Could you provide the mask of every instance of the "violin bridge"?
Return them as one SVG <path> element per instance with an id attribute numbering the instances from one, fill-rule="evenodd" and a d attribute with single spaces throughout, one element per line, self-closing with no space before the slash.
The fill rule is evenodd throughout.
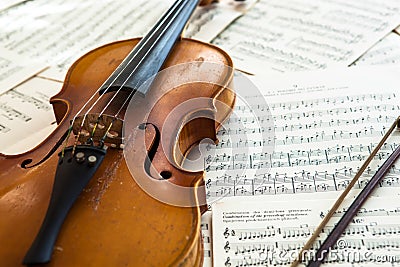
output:
<path id="1" fill-rule="evenodd" d="M 73 134 L 78 135 L 78 141 L 83 144 L 90 143 L 90 142 L 100 144 L 104 143 L 113 148 L 123 148 L 123 139 L 122 134 L 123 120 L 115 117 L 104 114 L 100 116 L 97 114 L 89 114 L 85 116 L 80 116 L 75 119 L 73 126 Z M 83 126 L 81 130 L 82 121 L 83 121 Z"/>

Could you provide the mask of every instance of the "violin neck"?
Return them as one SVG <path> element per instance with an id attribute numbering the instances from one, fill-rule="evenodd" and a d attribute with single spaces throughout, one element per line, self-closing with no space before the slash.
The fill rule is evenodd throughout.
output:
<path id="1" fill-rule="evenodd" d="M 143 83 L 158 72 L 172 50 L 176 42 L 180 37 L 183 30 L 199 2 L 199 0 L 176 0 L 175 2 L 150 31 L 127 56 L 113 73 L 102 86 L 100 90 L 100 94 L 121 89 L 126 90 L 134 90 L 145 95 L 149 87 L 141 86 Z"/>

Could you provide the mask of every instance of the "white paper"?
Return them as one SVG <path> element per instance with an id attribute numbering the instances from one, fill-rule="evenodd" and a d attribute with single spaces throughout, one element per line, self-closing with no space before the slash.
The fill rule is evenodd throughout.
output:
<path id="1" fill-rule="evenodd" d="M 237 199 L 228 199 L 213 206 L 213 238 L 214 266 L 227 266 L 282 265 L 287 266 L 296 258 L 301 248 L 311 235 L 327 212 L 334 201 L 333 199 L 313 200 L 300 200 L 270 201 L 270 198 L 257 198 L 252 201 L 237 201 Z M 400 255 L 398 235 L 400 228 L 399 197 L 390 198 L 380 198 L 374 197 L 369 199 L 337 242 L 335 247 L 327 251 L 328 259 L 332 262 L 327 265 L 346 264 L 356 264 L 354 266 L 365 266 L 365 262 L 373 266 L 378 263 L 386 266 L 400 265 Z M 312 259 L 319 242 L 324 240 L 350 204 L 352 199 L 348 199 L 336 213 L 318 239 L 313 248 L 307 251 L 308 259 Z M 362 263 L 357 264 L 358 258 Z"/>
<path id="2" fill-rule="evenodd" d="M 239 19 L 223 32 L 213 43 L 222 47 L 232 56 L 237 67 L 253 74 L 265 74 L 266 70 L 270 72 L 280 72 L 319 69 L 335 66 L 348 66 L 368 49 L 392 30 L 400 24 L 399 13 L 400 3 L 396 1 L 385 1 L 385 5 L 379 0 L 364 1 L 320 0 L 316 1 L 296 0 L 285 1 L 275 0 L 261 0 L 244 16 Z"/>
<path id="3" fill-rule="evenodd" d="M 34 60 L 20 56 L 17 54 L 4 48 L 0 47 L 0 95 L 9 90 L 33 76 L 41 71 L 46 67 L 46 63 L 40 63 Z"/>
<path id="4" fill-rule="evenodd" d="M 58 93 L 61 88 L 62 84 L 58 82 L 40 78 L 34 78 L 0 96 L 0 152 L 8 155 L 21 153 L 33 148 L 46 138 L 56 127 L 55 119 L 53 109 L 49 101 L 50 97 Z"/>

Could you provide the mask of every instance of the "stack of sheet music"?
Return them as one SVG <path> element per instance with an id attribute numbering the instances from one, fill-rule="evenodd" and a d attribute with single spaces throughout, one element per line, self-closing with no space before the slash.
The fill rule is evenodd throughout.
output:
<path id="1" fill-rule="evenodd" d="M 398 87 L 400 83 L 400 72 L 397 68 L 379 67 L 372 67 L 330 70 L 317 72 L 288 74 L 269 80 L 254 80 L 266 97 L 274 124 L 265 124 L 254 134 L 254 124 L 263 120 L 249 113 L 237 112 L 238 119 L 228 121 L 220 132 L 220 143 L 205 163 L 209 198 L 210 202 L 217 201 L 212 207 L 212 227 L 210 217 L 204 217 L 204 236 L 211 236 L 207 229 L 212 229 L 213 244 L 208 244 L 208 248 L 213 252 L 214 266 L 253 266 L 291 263 L 331 206 L 340 191 L 344 189 L 389 127 L 400 114 Z M 371 257 L 363 260 L 373 263 L 373 257 L 384 254 L 392 259 L 380 261 L 391 266 L 393 259 L 400 264 L 398 234 L 400 230 L 399 217 L 399 205 L 400 167 L 395 164 L 374 193 L 375 197 L 367 202 L 366 210 L 356 217 L 341 240 L 347 244 L 338 253 L 369 253 Z M 363 188 L 378 168 L 400 143 L 400 135 L 397 130 L 384 145 L 357 184 L 353 194 Z M 262 140 L 263 132 L 272 128 L 275 132 L 275 149 L 260 154 L 257 140 Z M 343 259 L 333 255 L 329 258 L 335 263 L 358 262 L 357 258 Z M 248 146 L 246 154 L 236 152 L 238 147 Z M 324 239 L 334 224 L 330 225 L 319 239 Z M 247 138 L 234 138 L 239 133 L 246 133 Z M 268 108 L 263 106 L 254 106 L 254 110 Z M 279 254 L 292 255 L 280 259 Z M 348 201 L 337 214 L 346 209 Z M 244 145 L 243 139 L 252 141 Z M 335 223 L 340 217 L 336 217 L 331 223 Z M 228 228 L 230 235 L 224 235 Z"/>

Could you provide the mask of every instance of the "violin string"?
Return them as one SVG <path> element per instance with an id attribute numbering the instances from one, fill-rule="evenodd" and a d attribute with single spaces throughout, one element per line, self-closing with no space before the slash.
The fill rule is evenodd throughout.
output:
<path id="1" fill-rule="evenodd" d="M 131 76 L 135 74 L 135 72 L 140 65 L 146 57 L 151 51 L 156 43 L 166 31 L 171 23 L 175 19 L 178 14 L 185 6 L 181 6 L 174 16 L 168 23 L 157 38 L 152 44 L 151 46 L 146 52 L 134 69 L 123 83 L 118 89 L 117 91 L 109 101 L 100 113 L 97 122 L 99 122 L 100 118 L 105 111 L 120 92 Z M 117 118 L 120 113 L 128 102 L 130 98 L 134 93 L 136 91 L 132 90 L 129 95 L 119 109 L 114 115 L 112 120 L 105 133 L 101 139 L 100 144 L 104 143 L 105 139 L 107 135 L 111 129 L 112 125 Z M 134 86 L 135 89 L 137 85 L 139 81 L 138 80 Z M 92 130 L 92 134 L 94 135 L 94 133 Z"/>
<path id="2" fill-rule="evenodd" d="M 175 11 L 177 7 L 184 0 L 176 1 L 166 14 L 161 22 L 152 33 L 146 39 L 142 40 L 144 44 L 140 44 L 141 42 L 138 43 L 141 45 L 134 55 L 131 60 L 130 59 L 124 68 L 118 73 L 111 83 L 107 87 L 97 100 L 95 101 L 86 113 L 85 113 L 77 135 L 75 138 L 75 140 L 73 152 L 74 152 L 80 135 L 81 135 L 83 128 L 84 122 L 88 114 L 103 96 L 103 95 L 107 93 L 111 86 L 122 73 L 135 57 L 140 52 L 155 33 Z M 100 91 L 108 79 L 106 79 L 102 84 L 96 91 L 82 107 L 76 114 L 72 120 L 64 146 L 62 150 L 62 158 L 64 155 L 64 151 L 68 143 L 68 140 L 73 128 L 74 123 L 79 115 Z M 117 67 L 109 77 L 111 77 L 118 69 Z M 70 154 L 73 156 L 74 153 Z"/>
<path id="3" fill-rule="evenodd" d="M 117 79 L 141 51 L 149 41 L 160 28 L 160 27 L 164 25 L 166 20 L 170 20 L 169 18 L 171 14 L 176 13 L 176 8 L 185 0 L 181 0 L 175 2 L 173 7 L 169 11 L 165 17 L 162 21 L 157 27 L 138 49 L 135 54 L 122 69 L 116 76 L 113 80 L 107 87 L 103 93 L 92 105 L 85 113 L 77 135 L 75 136 L 75 140 L 71 156 L 74 155 L 75 149 L 79 140 L 79 138 L 82 133 L 83 128 L 85 120 L 88 114 L 93 108 L 101 99 L 108 91 Z M 128 80 L 135 71 L 140 64 L 141 64 L 142 60 L 141 60 L 129 76 L 119 88 L 116 93 L 114 93 L 113 97 L 109 100 L 106 106 L 100 113 L 95 124 L 94 129 L 96 128 L 100 120 L 102 115 L 106 109 L 119 93 Z M 95 131 L 92 131 L 92 135 L 89 139 L 93 137 Z M 175 14 L 174 18 L 177 16 Z M 162 34 L 166 31 L 164 30 Z M 147 50 L 146 56 L 148 54 Z M 100 87 L 98 91 L 102 88 Z M 153 47 L 154 45 L 150 46 Z"/>
<path id="4" fill-rule="evenodd" d="M 181 4 L 185 0 L 179 0 L 174 3 L 173 7 L 171 7 L 169 11 L 165 17 L 161 22 L 151 34 L 139 48 L 134 55 L 123 68 L 105 90 L 104 94 L 107 92 L 117 79 L 135 58 L 144 48 L 148 42 L 154 35 L 165 23 L 165 21 L 170 20 L 171 22 L 170 15 L 177 12 L 176 10 Z M 128 80 L 140 65 L 143 60 L 143 57 L 129 76 L 119 88 L 100 113 L 97 119 L 94 128 L 93 126 L 94 131 L 91 132 L 91 136 L 89 137 L 88 141 L 92 140 L 93 137 L 98 124 L 104 112 L 107 108 L 112 102 L 119 93 Z M 101 96 L 92 106 L 86 113 L 85 117 L 90 111 L 97 103 L 101 98 Z M 150 52 L 148 50 L 144 57 Z M 177 16 L 175 15 L 172 20 Z M 159 37 L 155 40 L 158 41 Z M 150 49 L 155 45 L 153 44 Z M 164 30 L 162 34 L 166 31 Z M 79 139 L 79 132 L 78 137 Z M 178 8 L 181 9 L 183 8 Z"/>
<path id="5" fill-rule="evenodd" d="M 148 38 L 144 40 L 143 44 L 139 44 L 140 46 L 138 50 L 135 54 L 122 69 L 112 81 L 106 88 L 103 93 L 90 108 L 86 113 L 85 115 L 89 113 L 92 108 L 100 101 L 101 97 L 106 94 L 111 87 L 119 76 L 120 76 L 127 67 L 135 58 L 141 51 L 149 41 L 160 28 L 160 27 L 164 25 L 165 21 L 169 19 L 169 17 L 172 13 L 176 12 L 175 10 L 179 4 L 186 0 L 177 0 L 174 5 L 169 11 L 165 18 L 160 24 Z M 139 63 L 133 71 L 134 72 L 141 62 L 141 60 Z M 107 103 L 110 103 L 114 98 L 116 94 L 114 94 L 114 97 Z M 118 89 L 117 93 L 123 86 L 123 85 Z M 127 81 L 127 79 L 124 84 L 124 86 Z M 99 91 L 101 88 L 100 86 Z"/>
<path id="6" fill-rule="evenodd" d="M 102 115 L 112 102 L 118 94 L 123 88 L 130 78 L 131 76 L 135 74 L 135 72 L 140 65 L 147 56 L 152 50 L 157 42 L 161 37 L 167 30 L 170 25 L 177 16 L 180 11 L 185 7 L 183 6 L 181 6 L 177 12 L 173 17 L 167 24 L 155 41 L 151 44 L 150 48 L 146 51 L 145 55 L 141 58 L 139 62 L 135 67 L 134 69 L 125 80 L 121 86 L 119 87 L 117 91 L 103 109 L 99 115 L 100 116 Z M 135 88 L 137 85 L 139 84 L 135 84 Z"/>
<path id="7" fill-rule="evenodd" d="M 107 136 L 110 131 L 113 124 L 119 115 L 120 113 L 128 102 L 131 97 L 134 94 L 134 90 L 132 90 L 129 95 L 125 100 L 119 109 L 114 115 L 107 129 L 104 134 L 100 140 L 100 145 L 101 147 L 104 143 Z"/>

